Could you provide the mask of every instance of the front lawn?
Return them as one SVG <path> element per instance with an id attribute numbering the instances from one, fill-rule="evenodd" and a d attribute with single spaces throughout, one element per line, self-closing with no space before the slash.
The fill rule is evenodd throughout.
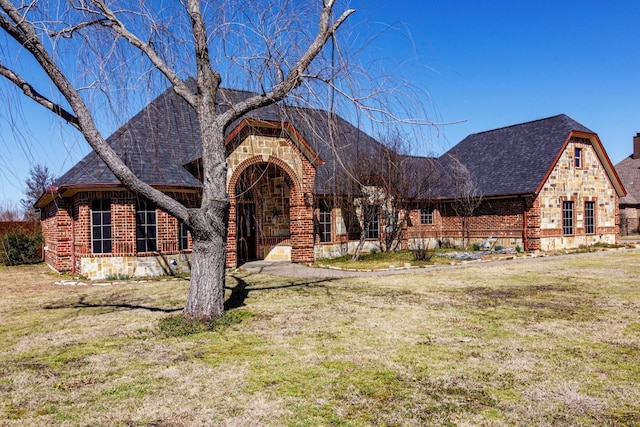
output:
<path id="1" fill-rule="evenodd" d="M 183 280 L 117 283 L 106 286 L 60 286 L 45 266 L 0 267 L 0 424 L 10 426 L 190 426 L 197 425 L 314 426 L 321 425 L 446 426 L 497 425 L 564 426 L 585 425 L 635 426 L 640 425 L 640 252 L 633 249 L 510 262 L 469 264 L 465 267 L 390 276 L 344 279 L 300 279 L 244 273 L 228 277 L 229 314 L 210 329 L 184 327 L 179 318 L 189 284 Z"/>

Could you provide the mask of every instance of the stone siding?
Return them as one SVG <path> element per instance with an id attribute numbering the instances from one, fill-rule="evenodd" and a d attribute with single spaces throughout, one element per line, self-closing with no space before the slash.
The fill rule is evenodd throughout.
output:
<path id="1" fill-rule="evenodd" d="M 270 177 L 263 187 L 253 190 L 261 199 L 256 203 L 259 236 L 257 244 L 257 256 L 266 259 L 285 259 L 295 262 L 312 262 L 314 258 L 313 221 L 313 198 L 312 194 L 316 171 L 315 167 L 294 142 L 290 138 L 257 132 L 249 135 L 240 134 L 239 139 L 229 142 L 230 152 L 227 157 L 228 171 L 228 191 L 231 199 L 230 220 L 227 247 L 227 267 L 236 267 L 238 262 L 237 248 L 236 199 L 236 186 L 243 173 L 255 165 L 269 165 L 278 174 Z M 276 208 L 279 215 L 272 215 Z M 273 238 L 279 238 L 272 243 Z"/>
<path id="2" fill-rule="evenodd" d="M 188 274 L 190 271 L 190 265 L 191 253 L 178 253 L 171 255 L 139 256 L 134 256 L 84 257 L 80 259 L 80 270 L 83 276 L 93 280 L 103 280 L 108 279 L 159 276 L 182 274 Z"/>
<path id="3" fill-rule="evenodd" d="M 619 225 L 618 196 L 589 140 L 585 138 L 572 138 L 558 160 L 542 188 L 537 199 L 540 212 L 540 249 L 544 251 L 571 248 L 601 242 L 613 244 L 618 241 Z M 570 235 L 563 235 L 563 204 L 566 200 L 574 203 L 574 233 Z M 585 231 L 585 205 L 587 201 L 594 202 L 595 212 L 595 233 L 587 235 Z M 574 155 L 576 147 L 581 149 L 581 166 L 576 168 Z"/>
<path id="4" fill-rule="evenodd" d="M 287 138 L 259 135 L 248 135 L 243 141 L 238 144 L 232 152 L 228 155 L 227 160 L 228 169 L 227 176 L 227 182 L 231 182 L 233 174 L 242 163 L 256 156 L 261 157 L 263 162 L 268 163 L 270 158 L 277 158 L 287 164 L 295 174 L 295 178 L 302 182 L 304 170 L 302 154 Z"/>

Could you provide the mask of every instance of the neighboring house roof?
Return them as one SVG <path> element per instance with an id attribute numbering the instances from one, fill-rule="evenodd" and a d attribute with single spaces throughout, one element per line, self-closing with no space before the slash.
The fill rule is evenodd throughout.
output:
<path id="1" fill-rule="evenodd" d="M 620 198 L 620 205 L 640 205 L 640 158 L 634 160 L 633 156 L 629 156 L 614 166 L 627 191 L 627 196 Z"/>
<path id="2" fill-rule="evenodd" d="M 559 154 L 573 131 L 595 134 L 590 130 L 562 113 L 552 117 L 469 135 L 439 158 L 445 170 L 452 170 L 456 160 L 465 166 L 471 176 L 479 194 L 485 197 L 493 196 L 523 194 L 534 194 L 556 161 Z M 455 197 L 451 189 L 444 188 L 442 197 Z"/>

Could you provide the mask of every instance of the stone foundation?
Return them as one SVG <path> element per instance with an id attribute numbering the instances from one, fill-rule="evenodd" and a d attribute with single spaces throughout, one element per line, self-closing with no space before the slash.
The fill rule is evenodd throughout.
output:
<path id="1" fill-rule="evenodd" d="M 617 236 L 614 234 L 605 234 L 601 235 L 591 235 L 569 236 L 545 238 L 541 238 L 541 251 L 550 251 L 567 249 L 578 248 L 581 246 L 589 246 L 596 243 L 615 244 L 617 243 Z"/>
<path id="2" fill-rule="evenodd" d="M 267 261 L 291 261 L 291 245 L 279 245 L 269 248 L 263 248 L 264 252 L 263 255 L 263 259 Z"/>
<path id="3" fill-rule="evenodd" d="M 180 274 L 188 274 L 190 271 L 190 264 L 191 254 L 174 254 L 176 255 L 135 257 L 136 256 L 124 257 L 100 257 L 82 258 L 80 261 L 80 274 L 92 280 L 104 280 L 112 278 L 123 278 L 161 276 Z"/>
<path id="4" fill-rule="evenodd" d="M 359 243 L 358 241 L 349 241 L 349 242 L 330 244 L 323 244 L 314 246 L 314 251 L 315 259 L 330 259 L 354 253 Z M 366 241 L 360 251 L 361 254 L 366 254 L 374 251 L 381 252 L 379 241 Z"/>

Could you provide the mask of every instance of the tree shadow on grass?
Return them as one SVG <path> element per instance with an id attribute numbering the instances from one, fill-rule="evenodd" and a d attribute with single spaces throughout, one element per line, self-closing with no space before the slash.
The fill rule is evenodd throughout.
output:
<path id="1" fill-rule="evenodd" d="M 259 291 L 265 291 L 290 288 L 295 287 L 322 286 L 323 283 L 328 283 L 337 279 L 334 278 L 320 279 L 299 283 L 290 283 L 276 286 L 254 287 L 249 288 L 246 281 L 239 277 L 235 276 L 230 276 L 237 282 L 236 287 L 231 287 L 225 286 L 225 289 L 230 290 L 231 294 L 224 303 L 224 311 L 230 310 L 244 306 L 247 298 L 250 292 Z M 103 308 L 101 309 L 110 308 L 114 311 L 119 310 L 134 310 L 139 309 L 152 312 L 173 313 L 183 311 L 185 307 L 173 308 L 165 308 L 122 302 L 118 303 L 96 302 L 90 302 L 86 301 L 86 296 L 82 295 L 77 302 L 44 305 L 42 308 L 46 310 L 82 308 Z"/>
<path id="2" fill-rule="evenodd" d="M 111 308 L 115 310 L 123 309 L 126 310 L 133 310 L 140 309 L 152 312 L 174 313 L 183 310 L 183 307 L 177 308 L 165 308 L 126 303 L 125 302 L 117 303 L 95 302 L 86 302 L 86 296 L 82 295 L 77 302 L 66 304 L 65 303 L 59 304 L 52 304 L 43 306 L 43 309 L 48 310 L 58 309 L 81 308 Z"/>
<path id="3" fill-rule="evenodd" d="M 231 275 L 231 276 L 237 283 L 235 287 L 231 287 L 225 286 L 225 289 L 232 291 L 229 297 L 225 302 L 224 307 L 225 311 L 241 307 L 245 305 L 245 299 L 249 296 L 249 292 L 260 291 L 265 291 L 290 288 L 294 287 L 323 286 L 321 285 L 336 280 L 336 278 L 319 279 L 311 281 L 299 283 L 290 283 L 282 285 L 259 287 L 253 287 L 249 288 L 246 281 L 243 278 Z"/>

